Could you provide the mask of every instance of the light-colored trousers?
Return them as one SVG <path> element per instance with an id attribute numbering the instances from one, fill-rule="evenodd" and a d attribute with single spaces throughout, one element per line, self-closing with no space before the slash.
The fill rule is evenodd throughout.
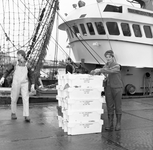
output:
<path id="1" fill-rule="evenodd" d="M 11 112 L 16 114 L 17 101 L 19 97 L 20 92 L 21 93 L 23 105 L 23 116 L 29 116 L 29 94 L 28 87 L 29 89 L 29 84 L 28 82 L 20 83 L 16 81 L 14 81 L 13 85 L 12 83 L 11 96 Z"/>

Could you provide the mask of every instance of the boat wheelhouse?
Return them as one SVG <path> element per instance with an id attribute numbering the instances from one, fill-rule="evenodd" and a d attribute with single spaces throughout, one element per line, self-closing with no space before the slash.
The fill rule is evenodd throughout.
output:
<path id="1" fill-rule="evenodd" d="M 66 31 L 68 35 L 69 41 L 77 63 L 83 62 L 89 70 L 93 69 L 105 63 L 104 53 L 111 48 L 114 51 L 116 60 L 122 67 L 122 74 L 123 80 L 125 87 L 125 93 L 127 90 L 127 86 L 130 84 L 134 92 L 130 92 L 128 88 L 128 93 L 145 93 L 147 87 L 151 93 L 152 87 L 151 85 L 152 81 L 151 79 L 153 70 L 153 11 L 121 4 L 109 3 L 101 2 L 90 5 L 74 9 L 67 17 L 65 22 L 60 25 L 59 29 Z M 145 75 L 149 74 L 149 78 Z"/>

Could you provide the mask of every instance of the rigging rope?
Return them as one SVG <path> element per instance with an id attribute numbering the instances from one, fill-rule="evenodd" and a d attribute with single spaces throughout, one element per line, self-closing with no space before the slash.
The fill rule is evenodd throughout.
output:
<path id="1" fill-rule="evenodd" d="M 54 64 L 55 68 L 53 68 L 53 76 L 51 77 L 54 77 L 54 75 L 57 70 L 57 64 L 58 50 L 58 45 L 57 43 L 55 46 L 54 60 Z M 58 27 L 59 22 L 58 15 L 56 15 L 56 40 L 58 44 Z M 57 9 L 57 11 L 58 11 L 58 10 Z"/>
<path id="2" fill-rule="evenodd" d="M 46 50 L 49 43 L 54 22 L 55 12 L 58 7 L 57 2 L 58 4 L 58 0 L 50 0 L 50 6 L 46 0 L 32 0 L 34 1 L 28 0 L 19 0 L 13 1 L 15 0 L 9 1 L 3 0 L 0 2 L 2 7 L 1 11 L 0 9 L 0 14 L 2 11 L 2 14 L 3 20 L 0 21 L 0 25 L 3 32 L 3 37 L 1 33 L 1 35 L 3 39 L 1 41 L 4 54 L 9 54 L 10 58 L 13 53 L 15 57 L 16 56 L 14 52 L 21 48 L 25 51 L 32 50 L 30 51 L 32 52 L 28 53 L 29 57 L 29 61 L 33 66 L 38 71 L 41 66 L 42 62 L 46 55 Z M 39 16 L 39 18 L 36 17 Z M 34 43 L 33 45 L 31 44 Z"/>
<path id="3" fill-rule="evenodd" d="M 10 41 L 14 48 L 15 47 L 17 49 L 15 45 L 14 46 L 14 42 L 13 44 L 12 42 L 7 34 L 4 29 L 2 25 L 1 26 L 1 22 L 0 25 L 5 35 L 7 41 Z"/>
<path id="4" fill-rule="evenodd" d="M 98 60 L 90 51 L 85 44 L 84 44 L 85 43 L 89 46 L 94 53 L 105 63 L 105 61 L 101 58 L 103 57 L 99 56 L 97 52 L 89 45 L 87 41 L 85 41 L 85 40 L 82 36 L 77 37 L 79 36 L 77 36 L 76 37 L 82 44 L 91 55 L 99 64 L 101 64 Z M 57 13 L 66 25 L 68 27 L 70 28 L 68 29 L 72 30 L 70 31 L 75 34 L 75 32 L 71 29 L 67 22 L 63 19 L 59 13 L 57 11 Z M 83 44 L 82 40 L 85 42 Z M 80 41 L 79 37 L 81 38 L 81 39 Z"/>
<path id="5" fill-rule="evenodd" d="M 102 14 L 100 8 L 99 3 L 97 3 L 97 8 L 98 6 L 99 13 L 101 17 L 102 22 L 104 22 Z M 107 33 L 106 34 L 110 47 L 111 47 L 111 50 L 113 50 L 109 37 Z"/>
<path id="6" fill-rule="evenodd" d="M 18 48 L 16 48 L 16 47 L 14 43 L 15 42 L 14 37 L 16 36 L 18 37 L 18 41 L 17 41 L 18 43 L 16 45 L 21 48 L 22 47 L 24 47 L 24 45 L 22 46 L 21 47 L 19 43 L 21 43 L 20 38 L 21 40 L 20 36 L 24 38 L 23 39 L 22 43 L 24 43 L 25 35 L 24 37 L 25 29 L 25 18 L 23 22 L 24 22 L 23 25 L 23 32 L 24 33 L 20 34 L 20 24 L 21 20 L 20 22 L 19 7 L 24 13 L 24 19 L 26 15 L 25 13 L 25 9 L 24 12 L 19 6 L 19 1 L 16 2 L 18 3 L 13 2 L 15 1 L 13 0 L 12 6 L 13 12 L 12 19 L 13 17 L 13 27 L 12 31 L 13 30 L 12 34 L 13 32 L 12 38 L 12 42 L 9 36 L 11 34 L 9 34 L 11 30 L 10 22 L 11 18 L 10 20 L 10 13 L 9 14 L 9 21 L 8 34 L 6 33 L 5 28 L 5 19 L 6 21 L 5 16 L 5 14 L 4 9 L 3 12 L 3 27 L 1 23 L 1 27 L 3 28 L 3 31 L 7 40 L 8 42 L 8 40 L 12 43 L 13 47 L 15 47 L 16 49 L 20 49 Z M 15 35 L 16 30 L 15 17 L 16 13 L 15 15 L 15 11 L 19 13 L 17 14 L 18 18 L 18 26 L 17 31 L 18 29 L 18 34 Z M 15 3 L 17 6 L 18 9 L 16 11 L 14 5 Z M 8 51 L 10 48 L 8 45 L 9 45 L 9 42 L 7 46 Z M 4 8 L 5 8 L 4 1 L 3 3 L 3 10 Z M 8 8 L 9 8 L 11 7 L 10 6 L 8 2 L 8 4 Z M 6 51 L 8 52 L 4 52 L 7 53 L 12 53 L 10 52 Z M 5 49 L 5 46 L 2 48 Z M 28 19 L 30 18 L 28 15 Z M 10 12 L 10 9 L 9 9 L 9 12 Z M 4 40 L 3 40 L 4 42 L 6 41 Z M 14 51 L 15 50 L 11 51 L 14 52 Z M 29 31 L 28 34 L 29 36 Z M 29 41 L 29 38 L 28 39 Z"/>
<path id="7" fill-rule="evenodd" d="M 99 64 L 101 64 L 96 58 L 88 49 L 86 45 L 76 36 L 78 39 L 88 51 Z M 99 57 L 100 57 L 100 58 L 104 63 L 105 61 L 101 58 L 103 57 L 101 57 L 95 52 L 97 51 L 94 51 L 94 50 L 85 40 L 85 42 L 98 56 Z M 68 27 L 70 26 L 66 23 L 66 22 L 61 16 L 57 10 L 56 12 L 64 22 Z M 48 0 L 47 2 L 50 4 L 50 2 Z M 75 32 L 70 28 L 72 30 L 73 34 Z M 57 9 L 58 11 L 58 8 Z M 83 38 L 82 37 L 82 39 L 83 39 Z"/>
<path id="8" fill-rule="evenodd" d="M 97 1 L 97 5 L 99 12 L 99 13 L 101 17 L 102 22 L 104 22 L 102 14 L 100 8 L 99 4 L 100 5 Z M 107 38 L 111 49 L 113 52 L 113 46 L 112 48 L 111 42 L 107 33 L 106 34 Z M 114 57 L 115 62 L 116 60 L 116 58 Z M 113 3 L 112 0 L 111 2 Z"/>

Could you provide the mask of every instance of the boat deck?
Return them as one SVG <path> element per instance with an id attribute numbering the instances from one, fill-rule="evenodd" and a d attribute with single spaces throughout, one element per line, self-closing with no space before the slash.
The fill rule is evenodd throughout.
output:
<path id="1" fill-rule="evenodd" d="M 123 99 L 123 108 L 122 127 L 122 131 L 105 132 L 104 127 L 107 123 L 107 119 L 106 104 L 103 105 L 104 113 L 102 117 L 104 121 L 104 125 L 101 133 L 95 134 L 78 135 L 68 136 L 62 129 L 58 127 L 57 112 L 56 107 L 58 102 L 40 103 L 41 104 L 34 103 L 30 103 L 30 109 L 31 123 L 25 123 L 22 114 L 22 105 L 18 104 L 17 120 L 10 120 L 10 105 L 8 104 L 3 105 L 2 103 L 0 106 L 0 146 L 2 150 L 152 150 L 153 148 L 153 98 L 143 98 L 139 99 Z"/>

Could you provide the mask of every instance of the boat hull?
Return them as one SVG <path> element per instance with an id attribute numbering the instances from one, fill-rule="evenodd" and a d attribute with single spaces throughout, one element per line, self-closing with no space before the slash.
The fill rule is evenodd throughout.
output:
<path id="1" fill-rule="evenodd" d="M 72 48 L 72 49 L 76 62 L 80 63 L 82 58 L 83 59 L 85 60 L 85 63 L 94 64 L 105 64 L 103 63 L 107 61 L 106 60 L 104 56 L 104 53 L 108 50 L 112 49 L 113 50 L 115 54 L 115 58 L 117 62 L 123 66 L 128 66 L 141 68 L 145 67 L 149 68 L 153 68 L 153 46 L 151 45 L 143 44 L 132 42 L 123 41 L 115 40 L 109 40 L 111 41 L 103 40 L 92 40 L 88 41 L 83 41 L 83 44 L 79 41 L 74 42 L 70 44 Z M 85 48 L 87 47 L 88 49 Z"/>
<path id="2" fill-rule="evenodd" d="M 65 22 L 59 26 L 59 29 L 64 30 L 67 32 L 69 39 L 69 43 L 72 49 L 75 59 L 75 63 L 81 63 L 82 66 L 89 71 L 102 66 L 106 63 L 106 58 L 105 60 L 104 53 L 108 50 L 112 50 L 115 54 L 115 60 L 122 66 L 121 72 L 124 85 L 124 94 L 131 94 L 140 93 L 144 95 L 146 94 L 150 95 L 153 91 L 152 89 L 153 77 L 153 37 L 153 30 L 152 32 L 153 24 L 152 11 L 134 7 L 123 5 L 122 4 L 118 5 L 110 3 L 100 2 L 102 3 L 95 4 L 88 6 L 76 9 L 71 13 L 70 13 L 66 19 L 66 24 Z"/>

